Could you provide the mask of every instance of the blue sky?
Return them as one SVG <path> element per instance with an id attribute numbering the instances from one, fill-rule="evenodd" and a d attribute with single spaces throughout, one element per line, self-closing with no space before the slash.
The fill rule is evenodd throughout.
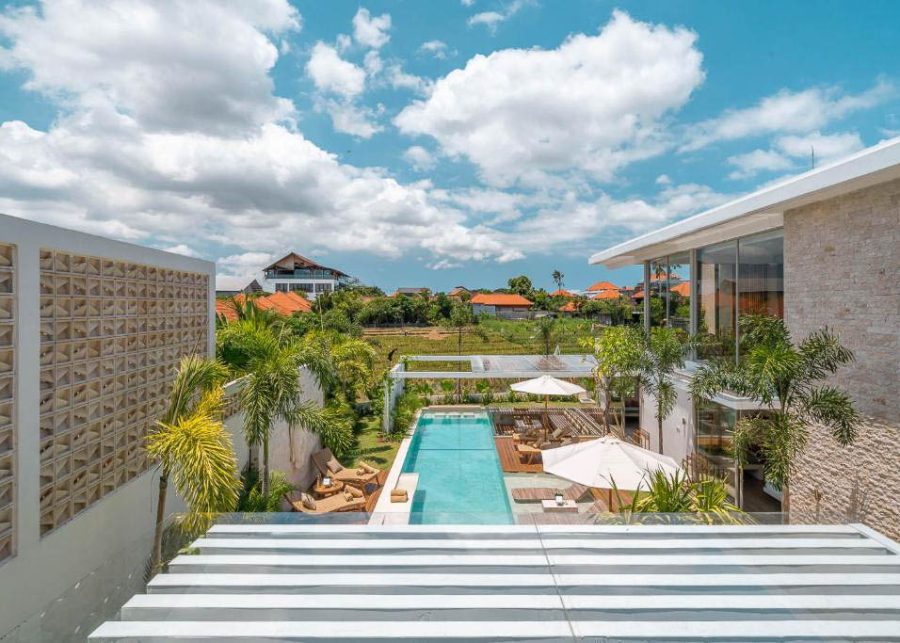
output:
<path id="1" fill-rule="evenodd" d="M 893 2 L 679 3 L 523 0 L 314 2 L 275 0 L 166 2 L 68 2 L 6 3 L 0 18 L 0 212 L 217 260 L 222 286 L 241 285 L 271 258 L 294 249 L 380 286 L 497 287 L 521 272 L 549 289 L 554 268 L 565 273 L 567 287 L 582 288 L 599 278 L 632 283 L 639 270 L 606 271 L 586 265 L 589 253 L 715 205 L 780 177 L 809 169 L 811 148 L 821 164 L 900 134 L 900 4 Z"/>

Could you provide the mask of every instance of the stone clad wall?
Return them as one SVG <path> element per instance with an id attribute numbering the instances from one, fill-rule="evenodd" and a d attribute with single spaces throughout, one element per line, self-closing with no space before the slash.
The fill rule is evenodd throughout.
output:
<path id="1" fill-rule="evenodd" d="M 808 449 L 799 460 L 793 480 L 791 510 L 813 513 L 816 509 L 849 512 L 895 538 L 900 537 L 900 349 L 900 179 L 785 213 L 785 316 L 796 341 L 826 324 L 839 334 L 843 343 L 854 351 L 857 361 L 836 375 L 833 383 L 850 392 L 867 420 L 856 443 L 849 449 L 841 449 L 822 428 L 814 428 Z"/>

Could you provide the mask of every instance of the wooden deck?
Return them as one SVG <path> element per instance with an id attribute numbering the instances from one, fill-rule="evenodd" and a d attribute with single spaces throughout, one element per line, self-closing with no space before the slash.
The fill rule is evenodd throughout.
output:
<path id="1" fill-rule="evenodd" d="M 500 461 L 503 472 L 508 473 L 543 473 L 543 468 L 540 462 L 533 464 L 523 464 L 516 449 L 512 437 L 503 437 L 495 437 L 495 445 Z"/>

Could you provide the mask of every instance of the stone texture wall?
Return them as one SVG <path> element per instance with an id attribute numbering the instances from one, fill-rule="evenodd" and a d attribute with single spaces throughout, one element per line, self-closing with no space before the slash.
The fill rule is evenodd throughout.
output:
<path id="1" fill-rule="evenodd" d="M 791 510 L 805 512 L 847 512 L 896 538 L 900 537 L 900 414 L 900 212 L 900 179 L 785 213 L 785 316 L 796 341 L 826 324 L 837 332 L 843 343 L 854 351 L 857 361 L 839 372 L 832 382 L 850 392 L 866 420 L 857 442 L 849 449 L 841 449 L 822 428 L 814 428 L 807 452 L 800 458 L 793 481 Z"/>

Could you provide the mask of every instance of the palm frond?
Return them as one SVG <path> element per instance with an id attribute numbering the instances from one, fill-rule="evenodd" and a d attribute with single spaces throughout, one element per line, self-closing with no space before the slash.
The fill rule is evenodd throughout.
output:
<path id="1" fill-rule="evenodd" d="M 833 437 L 843 446 L 847 446 L 855 440 L 861 423 L 861 418 L 849 395 L 833 386 L 823 386 L 812 390 L 802 398 L 802 407 L 804 414 L 814 421 L 824 425 L 831 430 Z"/>

